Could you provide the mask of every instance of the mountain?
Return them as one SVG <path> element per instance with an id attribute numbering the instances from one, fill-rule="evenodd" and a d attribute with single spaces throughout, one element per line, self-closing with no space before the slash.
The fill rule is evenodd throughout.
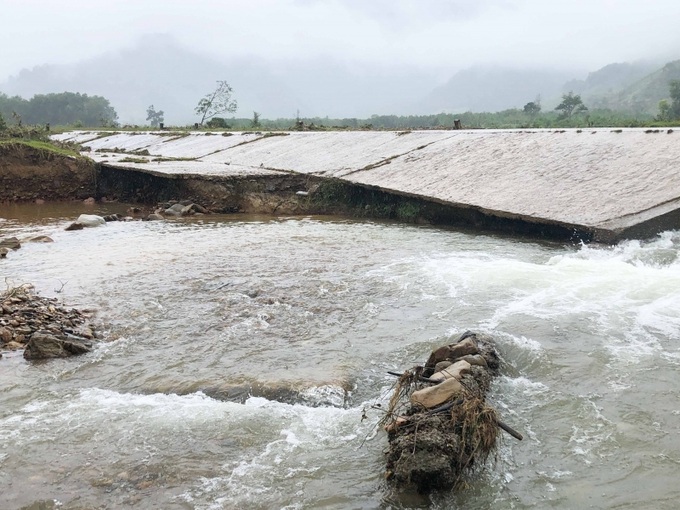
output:
<path id="1" fill-rule="evenodd" d="M 455 113 L 469 111 L 479 112 L 484 111 L 499 111 L 511 108 L 521 108 L 528 102 L 535 101 L 537 97 L 551 98 L 559 96 L 565 83 L 571 76 L 565 72 L 535 69 L 527 70 L 498 67 L 475 67 L 456 72 L 447 83 L 431 91 L 420 104 L 420 109 L 429 113 L 437 113 L 442 112 Z"/>
<path id="2" fill-rule="evenodd" d="M 654 63 L 641 61 L 634 63 L 615 63 L 607 65 L 596 71 L 589 73 L 586 79 L 582 80 L 569 80 L 563 87 L 563 92 L 573 92 L 580 95 L 585 99 L 589 99 L 593 97 L 602 96 L 617 92 L 641 79 L 656 69 L 658 65 Z"/>
<path id="3" fill-rule="evenodd" d="M 669 83 L 673 80 L 680 80 L 680 60 L 676 60 L 666 64 L 662 67 L 618 91 L 601 98 L 601 103 L 613 109 L 635 113 L 657 114 L 659 100 L 670 98 L 669 89 Z"/>
<path id="4" fill-rule="evenodd" d="M 29 98 L 35 94 L 67 91 L 99 95 L 108 99 L 117 111 L 121 123 L 146 124 L 146 108 L 150 105 L 165 112 L 165 122 L 169 125 L 185 125 L 197 121 L 193 109 L 201 98 L 215 89 L 217 80 L 226 80 L 231 86 L 239 107 L 236 116 L 249 118 L 255 110 L 265 118 L 294 118 L 298 112 L 303 117 L 327 116 L 338 117 L 367 117 L 375 113 L 393 113 L 419 90 L 426 90 L 433 78 L 428 74 L 408 69 L 349 66 L 331 59 L 319 59 L 311 61 L 270 62 L 260 59 L 241 58 L 224 61 L 182 47 L 169 36 L 147 36 L 131 47 L 71 65 L 45 65 L 22 71 L 0 86 L 2 93 Z"/>

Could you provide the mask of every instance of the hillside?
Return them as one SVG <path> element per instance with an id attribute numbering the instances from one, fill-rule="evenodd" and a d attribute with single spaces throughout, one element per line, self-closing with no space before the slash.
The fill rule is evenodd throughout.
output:
<path id="1" fill-rule="evenodd" d="M 470 111 L 477 112 L 491 112 L 514 108 L 521 108 L 527 103 L 534 100 L 539 96 L 545 98 L 557 97 L 561 92 L 564 83 L 570 76 L 565 72 L 545 70 L 526 70 L 497 67 L 475 67 L 458 72 L 445 84 L 435 89 L 423 99 L 420 105 L 420 110 L 429 113 L 449 112 L 454 113 Z"/>
<path id="2" fill-rule="evenodd" d="M 628 86 L 608 99 L 612 108 L 637 113 L 641 112 L 655 114 L 658 112 L 658 104 L 660 100 L 669 98 L 669 82 L 673 80 L 680 80 L 680 60 L 676 60 L 668 63 L 661 68 Z"/>

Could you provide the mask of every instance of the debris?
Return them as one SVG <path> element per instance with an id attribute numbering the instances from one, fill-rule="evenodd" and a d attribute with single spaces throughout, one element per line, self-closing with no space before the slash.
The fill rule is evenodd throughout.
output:
<path id="1" fill-rule="evenodd" d="M 522 435 L 499 419 L 496 411 L 486 403 L 485 397 L 492 378 L 498 374 L 500 363 L 491 338 L 485 335 L 466 332 L 450 344 L 436 349 L 423 366 L 418 366 L 401 374 L 389 372 L 399 377 L 386 413 L 380 423 L 388 434 L 387 468 L 386 477 L 390 482 L 403 489 L 414 489 L 420 493 L 461 488 L 468 477 L 482 467 L 497 448 L 497 441 L 502 429 L 521 441 Z"/>

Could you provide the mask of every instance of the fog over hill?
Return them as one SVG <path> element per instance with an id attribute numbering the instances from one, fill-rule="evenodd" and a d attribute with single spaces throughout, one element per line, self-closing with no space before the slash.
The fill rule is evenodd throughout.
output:
<path id="1" fill-rule="evenodd" d="M 667 87 L 667 81 L 678 74 L 673 66 L 661 73 L 662 63 L 650 61 L 611 64 L 591 73 L 539 68 L 523 68 L 493 65 L 477 66 L 455 72 L 430 67 L 426 70 L 411 66 L 380 66 L 355 63 L 351 65 L 336 59 L 315 57 L 306 59 L 269 61 L 260 57 L 219 58 L 184 47 L 168 35 L 144 36 L 134 45 L 71 64 L 45 65 L 23 70 L 0 85 L 0 92 L 29 98 L 35 94 L 70 91 L 103 96 L 112 103 L 122 124 L 146 124 L 146 108 L 151 105 L 165 112 L 165 123 L 171 125 L 188 125 L 199 120 L 193 111 L 200 98 L 215 89 L 216 80 L 226 80 L 232 87 L 239 106 L 236 116 L 250 118 L 255 110 L 268 119 L 302 117 L 367 118 L 374 114 L 394 114 L 399 115 L 496 111 L 522 107 L 526 103 L 540 98 L 545 109 L 553 109 L 562 94 L 569 91 L 581 94 L 589 106 L 652 113 Z"/>
<path id="2" fill-rule="evenodd" d="M 38 93 L 73 91 L 104 96 L 111 101 L 123 123 L 145 124 L 146 108 L 151 104 L 164 111 L 167 124 L 189 124 L 197 120 L 193 110 L 201 97 L 215 89 L 216 80 L 226 80 L 232 86 L 239 108 L 235 115 L 249 118 L 255 110 L 266 118 L 294 118 L 298 112 L 302 116 L 365 117 L 375 113 L 405 112 L 413 109 L 417 96 L 429 88 L 435 79 L 434 74 L 411 69 L 385 71 L 375 67 L 347 66 L 336 60 L 319 58 L 303 61 L 271 62 L 258 58 L 236 58 L 222 60 L 184 48 L 168 36 L 152 36 L 144 38 L 135 46 L 69 65 L 46 65 L 23 70 L 0 85 L 0 91 L 10 95 L 19 95 L 26 98 Z"/>

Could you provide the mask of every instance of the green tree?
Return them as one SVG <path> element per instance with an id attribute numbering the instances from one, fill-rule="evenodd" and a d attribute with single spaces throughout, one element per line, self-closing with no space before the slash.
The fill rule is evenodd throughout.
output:
<path id="1" fill-rule="evenodd" d="M 0 113 L 7 119 L 13 118 L 13 124 L 19 124 L 19 120 L 26 124 L 79 125 L 91 127 L 102 125 L 115 125 L 117 118 L 117 114 L 109 101 L 102 97 L 70 92 L 63 93 L 37 94 L 27 101 L 18 96 L 10 97 L 0 93 Z"/>
<path id="2" fill-rule="evenodd" d="M 156 128 L 164 121 L 164 111 L 160 110 L 156 111 L 153 104 L 147 108 L 147 116 L 146 120 L 150 122 L 150 126 Z"/>
<path id="3" fill-rule="evenodd" d="M 0 112 L 0 132 L 5 131 L 7 128 L 6 122 L 5 122 L 4 118 Z"/>
<path id="4" fill-rule="evenodd" d="M 659 112 L 656 119 L 660 121 L 666 121 L 671 120 L 672 115 L 671 114 L 671 105 L 667 99 L 661 99 L 658 104 L 658 110 Z"/>
<path id="5" fill-rule="evenodd" d="M 195 110 L 196 115 L 201 115 L 200 125 L 202 126 L 205 120 L 210 119 L 215 116 L 224 113 L 234 113 L 237 109 L 237 102 L 231 99 L 232 89 L 226 81 L 218 80 L 217 83 L 218 85 L 214 92 L 208 94 L 200 100 Z"/>
<path id="6" fill-rule="evenodd" d="M 575 115 L 588 110 L 588 109 L 584 104 L 580 96 L 570 91 L 568 94 L 562 94 L 562 102 L 554 109 L 557 111 L 561 111 L 560 118 L 563 119 L 568 119 Z"/>
<path id="7" fill-rule="evenodd" d="M 670 108 L 670 113 L 671 119 L 680 119 L 680 80 L 672 80 L 669 84 L 671 101 Z"/>
<path id="8" fill-rule="evenodd" d="M 541 107 L 540 102 L 534 101 L 528 103 L 524 105 L 523 109 L 524 113 L 529 114 L 527 115 L 534 116 L 541 112 Z"/>
<path id="9" fill-rule="evenodd" d="M 253 117 L 251 123 L 251 127 L 256 128 L 260 127 L 260 113 L 253 111 Z"/>

